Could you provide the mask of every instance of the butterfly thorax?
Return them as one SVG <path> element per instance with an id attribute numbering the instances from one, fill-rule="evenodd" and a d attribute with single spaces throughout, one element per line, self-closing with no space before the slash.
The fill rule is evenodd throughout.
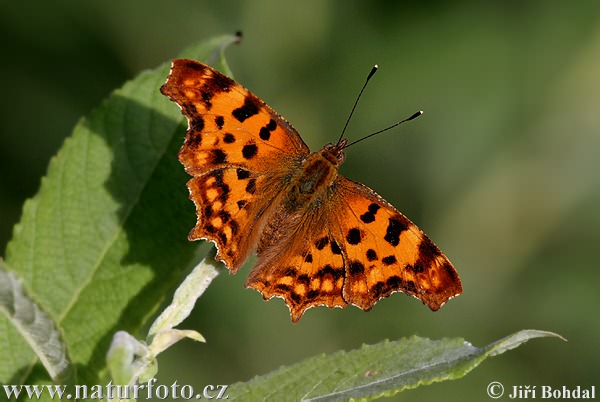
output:
<path id="1" fill-rule="evenodd" d="M 345 145 L 345 141 L 339 144 L 328 144 L 318 151 L 308 155 L 302 162 L 292 178 L 291 182 L 290 191 L 287 198 L 286 203 L 290 209 L 293 209 L 308 205 L 315 201 L 317 201 L 325 194 L 337 177 L 340 164 L 344 161 L 343 146 Z"/>

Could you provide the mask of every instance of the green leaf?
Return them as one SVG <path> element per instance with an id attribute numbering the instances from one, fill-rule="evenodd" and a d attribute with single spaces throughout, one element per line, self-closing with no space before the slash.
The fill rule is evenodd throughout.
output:
<path id="1" fill-rule="evenodd" d="M 331 354 L 312 357 L 292 366 L 284 367 L 245 383 L 233 384 L 228 391 L 229 400 L 239 399 L 246 400 L 286 400 L 331 401 L 354 399 L 373 399 L 384 396 L 389 396 L 407 389 L 434 382 L 461 378 L 488 357 L 497 355 L 514 348 L 531 339 L 541 337 L 562 337 L 550 332 L 531 330 L 523 330 L 482 348 L 477 348 L 462 339 L 447 339 L 436 341 L 415 337 L 392 342 L 385 341 L 375 345 L 365 345 L 359 349 L 348 352 L 342 351 Z"/>
<path id="2" fill-rule="evenodd" d="M 25 203 L 22 217 L 7 248 L 6 262 L 21 281 L 28 294 L 60 328 L 70 357 L 77 368 L 79 384 L 96 384 L 104 374 L 106 353 L 114 333 L 120 330 L 135 333 L 156 310 L 166 293 L 199 258 L 199 244 L 187 242 L 187 233 L 194 224 L 194 211 L 185 184 L 188 178 L 176 157 L 184 137 L 185 128 L 180 110 L 158 91 L 169 73 L 169 62 L 155 70 L 144 72 L 115 92 L 96 110 L 80 121 L 51 162 L 37 195 Z M 0 382 L 18 384 L 48 382 L 48 377 L 32 350 L 6 317 L 0 316 L 0 350 L 10 350 L 10 358 L 3 357 Z M 227 70 L 222 54 L 223 47 L 240 39 L 234 36 L 225 36 L 210 40 L 185 52 L 186 56 L 205 61 L 217 59 L 219 69 Z M 42 121 L 39 134 L 44 135 Z"/>

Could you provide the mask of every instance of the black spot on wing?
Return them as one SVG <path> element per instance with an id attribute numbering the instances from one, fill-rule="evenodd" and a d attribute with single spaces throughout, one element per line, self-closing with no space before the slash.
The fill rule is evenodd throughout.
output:
<path id="1" fill-rule="evenodd" d="M 319 294 L 319 291 L 315 290 L 311 290 L 307 292 L 306 296 L 308 299 L 312 299 L 316 298 Z"/>
<path id="2" fill-rule="evenodd" d="M 226 245 L 228 241 L 226 234 L 223 232 L 218 232 L 217 235 L 218 236 L 220 240 L 223 245 Z"/>
<path id="3" fill-rule="evenodd" d="M 371 203 L 368 208 L 368 211 L 361 215 L 360 218 L 364 223 L 370 223 L 374 221 L 375 221 L 375 215 L 380 208 L 379 204 Z"/>
<path id="4" fill-rule="evenodd" d="M 190 122 L 189 124 L 191 129 L 195 131 L 201 131 L 205 128 L 205 123 L 203 117 L 199 115 L 195 114 L 190 118 Z"/>
<path id="5" fill-rule="evenodd" d="M 272 119 L 270 119 L 270 120 L 266 127 L 268 129 L 271 131 L 274 131 L 276 129 L 277 125 L 276 121 Z"/>
<path id="6" fill-rule="evenodd" d="M 223 138 L 224 142 L 230 144 L 234 142 L 235 142 L 235 136 L 233 134 L 229 133 L 225 133 Z"/>
<path id="7" fill-rule="evenodd" d="M 298 272 L 295 267 L 289 266 L 284 269 L 283 276 L 286 276 L 295 278 L 298 276 Z"/>
<path id="8" fill-rule="evenodd" d="M 371 289 L 371 291 L 375 297 L 375 298 L 379 298 L 385 291 L 385 286 L 383 282 L 377 282 Z"/>
<path id="9" fill-rule="evenodd" d="M 187 144 L 189 146 L 194 148 L 199 147 L 202 141 L 202 133 L 199 131 L 193 131 L 188 135 Z"/>
<path id="10" fill-rule="evenodd" d="M 222 186 L 224 185 L 223 178 L 223 170 L 219 169 L 220 170 L 216 170 L 212 173 L 212 177 L 216 178 L 215 179 L 215 184 L 218 186 Z"/>
<path id="11" fill-rule="evenodd" d="M 249 180 L 245 190 L 246 190 L 247 193 L 254 194 L 256 190 L 256 178 L 255 180 L 254 178 Z"/>
<path id="12" fill-rule="evenodd" d="M 374 221 L 375 221 L 375 215 L 369 212 L 363 213 L 365 214 L 360 215 L 360 219 L 365 223 L 370 223 Z"/>
<path id="13" fill-rule="evenodd" d="M 201 92 L 201 97 L 205 106 L 207 110 L 210 110 L 212 107 L 212 103 L 210 102 L 213 96 L 214 95 L 210 92 L 205 90 Z"/>
<path id="14" fill-rule="evenodd" d="M 228 212 L 224 210 L 220 210 L 219 212 L 219 216 L 221 219 L 223 223 L 227 223 L 230 220 L 231 216 Z"/>
<path id="15" fill-rule="evenodd" d="M 250 176 L 250 172 L 247 170 L 241 168 L 237 168 L 237 172 L 236 170 L 238 180 L 242 180 L 246 179 Z"/>
<path id="16" fill-rule="evenodd" d="M 218 188 L 220 195 L 216 198 L 224 202 L 228 199 L 230 191 L 230 187 L 223 181 L 223 170 L 216 170 L 210 174 L 215 179 L 214 187 Z"/>
<path id="17" fill-rule="evenodd" d="M 423 272 L 425 268 L 421 265 L 417 263 L 413 264 L 415 265 L 408 265 L 407 264 L 406 269 L 415 273 L 421 273 Z"/>
<path id="18" fill-rule="evenodd" d="M 353 228 L 348 231 L 346 238 L 347 242 L 352 245 L 356 245 L 360 243 L 362 239 L 361 232 L 358 228 Z"/>
<path id="19" fill-rule="evenodd" d="M 292 292 L 291 294 L 290 292 L 290 297 L 296 304 L 300 304 L 302 300 L 302 297 L 298 294 L 294 292 Z"/>
<path id="20" fill-rule="evenodd" d="M 395 290 L 400 288 L 401 286 L 402 288 L 403 283 L 402 279 L 398 276 L 392 276 L 387 279 L 386 283 L 388 286 L 389 287 Z"/>
<path id="21" fill-rule="evenodd" d="M 396 218 L 389 218 L 389 221 L 384 238 L 387 242 L 394 246 L 398 245 L 400 240 L 400 236 L 401 232 L 407 230 L 408 226 L 400 220 Z"/>
<path id="22" fill-rule="evenodd" d="M 242 150 L 242 154 L 245 159 L 252 159 L 258 152 L 258 148 L 255 144 L 251 143 L 246 145 L 245 145 Z"/>
<path id="23" fill-rule="evenodd" d="M 266 141 L 269 140 L 270 136 L 270 131 L 264 127 L 262 127 L 259 132 L 259 135 L 261 139 Z"/>
<path id="24" fill-rule="evenodd" d="M 349 273 L 352 274 L 360 274 L 364 273 L 364 266 L 360 261 L 354 260 L 355 261 L 350 261 L 349 266 Z"/>
<path id="25" fill-rule="evenodd" d="M 216 116 L 215 119 L 215 123 L 219 129 L 222 129 L 224 125 L 224 117 L 222 116 Z"/>
<path id="26" fill-rule="evenodd" d="M 210 91 L 214 93 L 225 92 L 229 92 L 231 88 L 236 85 L 235 81 L 228 77 L 220 73 L 215 73 L 209 81 L 207 81 L 207 85 Z"/>
<path id="27" fill-rule="evenodd" d="M 385 265 L 391 265 L 397 262 L 397 260 L 395 256 L 393 255 L 389 255 L 391 256 L 387 256 L 382 259 L 382 263 Z"/>
<path id="28" fill-rule="evenodd" d="M 216 164 L 225 163 L 227 158 L 227 154 L 221 150 L 219 149 L 215 149 L 213 150 L 212 151 L 212 163 Z"/>
<path id="29" fill-rule="evenodd" d="M 228 200 L 229 196 L 230 188 L 227 184 L 222 184 L 224 185 L 218 187 L 221 191 L 221 195 L 217 198 L 223 202 L 225 202 Z"/>
<path id="30" fill-rule="evenodd" d="M 368 210 L 371 213 L 375 215 L 380 208 L 380 206 L 378 204 L 373 203 L 369 205 Z"/>
<path id="31" fill-rule="evenodd" d="M 370 261 L 374 261 L 378 259 L 377 253 L 372 249 L 368 249 L 366 253 L 367 260 Z"/>
<path id="32" fill-rule="evenodd" d="M 302 274 L 297 277 L 297 282 L 302 283 L 308 286 L 310 283 L 310 279 L 308 275 L 306 274 Z"/>
<path id="33" fill-rule="evenodd" d="M 318 250 L 322 250 L 329 242 L 329 240 L 328 236 L 325 236 L 319 239 L 315 242 L 315 246 Z"/>
<path id="34" fill-rule="evenodd" d="M 338 244 L 335 240 L 332 240 L 330 246 L 331 244 L 331 250 L 333 254 L 338 255 L 342 254 L 341 250 Z"/>
<path id="35" fill-rule="evenodd" d="M 339 278 L 344 277 L 344 272 L 343 268 L 336 269 L 331 266 L 332 265 L 327 264 L 326 266 L 322 268 L 317 272 L 315 276 L 322 279 L 323 278 L 328 275 L 330 275 L 335 281 Z"/>
<path id="36" fill-rule="evenodd" d="M 232 114 L 234 118 L 236 118 L 239 122 L 243 122 L 247 119 L 259 113 L 260 108 L 257 99 L 251 96 L 247 96 L 244 101 L 243 106 L 233 110 Z"/>
<path id="37" fill-rule="evenodd" d="M 271 132 L 275 130 L 277 126 L 275 120 L 271 119 L 265 126 L 260 129 L 259 134 L 260 138 L 266 141 L 270 139 Z"/>
<path id="38" fill-rule="evenodd" d="M 278 284 L 274 286 L 276 289 L 287 293 L 291 291 L 291 287 L 285 284 Z"/>
<path id="39" fill-rule="evenodd" d="M 231 228 L 232 234 L 235 235 L 238 233 L 239 229 L 239 225 L 237 221 L 233 220 L 232 219 L 229 223 L 229 225 Z"/>

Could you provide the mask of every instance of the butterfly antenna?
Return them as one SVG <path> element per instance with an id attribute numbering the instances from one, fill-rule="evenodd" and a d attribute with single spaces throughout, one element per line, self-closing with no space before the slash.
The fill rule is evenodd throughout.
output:
<path id="1" fill-rule="evenodd" d="M 339 144 L 343 137 L 350 121 L 352 116 L 359 101 L 363 92 L 365 89 L 369 81 L 376 72 L 378 70 L 378 66 L 379 65 L 375 64 L 368 75 L 364 84 L 358 95 L 356 100 L 352 108 L 349 116 L 347 120 L 340 136 L 337 143 Z"/>
<path id="2" fill-rule="evenodd" d="M 378 134 L 382 133 L 398 126 L 404 123 L 414 119 L 422 115 L 424 111 L 418 111 L 409 117 L 390 126 L 378 131 L 368 135 L 351 143 L 350 143 L 343 148 L 348 148 L 348 147 L 364 140 Z"/>

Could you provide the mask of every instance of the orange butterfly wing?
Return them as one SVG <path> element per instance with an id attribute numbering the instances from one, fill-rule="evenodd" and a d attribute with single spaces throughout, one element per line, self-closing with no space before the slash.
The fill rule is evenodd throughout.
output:
<path id="1" fill-rule="evenodd" d="M 277 196 L 279 187 L 290 163 L 301 159 L 309 153 L 308 148 L 292 126 L 263 102 L 239 84 L 208 66 L 192 60 L 179 59 L 173 61 L 170 74 L 166 82 L 161 88 L 161 92 L 180 106 L 188 121 L 188 128 L 184 144 L 179 153 L 179 158 L 188 173 L 194 177 L 188 182 L 190 197 L 196 205 L 198 220 L 189 236 L 190 240 L 205 239 L 214 241 L 219 249 L 218 259 L 224 261 L 233 273 L 241 266 L 254 246 L 261 229 L 260 216 L 264 215 Z"/>
<path id="2" fill-rule="evenodd" d="M 339 236 L 344 238 L 345 250 L 346 279 L 344 285 L 343 296 L 346 301 L 368 311 L 380 299 L 398 291 L 412 295 L 421 300 L 433 310 L 438 310 L 446 301 L 462 292 L 461 282 L 453 265 L 437 247 L 418 227 L 372 190 L 360 183 L 339 176 L 339 191 L 340 211 L 338 222 Z"/>
<path id="3" fill-rule="evenodd" d="M 320 206 L 306 208 L 291 214 L 287 212 L 285 202 L 281 206 L 278 213 L 274 214 L 268 227 L 277 228 L 278 235 L 275 244 L 259 245 L 257 252 L 258 262 L 249 275 L 246 285 L 260 291 L 266 300 L 276 296 L 283 298 L 290 309 L 293 322 L 297 322 L 307 309 L 314 306 L 323 305 L 330 307 L 345 307 L 347 303 L 342 294 L 346 275 L 346 269 L 341 245 L 336 241 L 332 232 L 330 219 L 334 205 L 323 201 Z M 272 237 L 268 234 L 261 240 L 268 241 Z"/>

